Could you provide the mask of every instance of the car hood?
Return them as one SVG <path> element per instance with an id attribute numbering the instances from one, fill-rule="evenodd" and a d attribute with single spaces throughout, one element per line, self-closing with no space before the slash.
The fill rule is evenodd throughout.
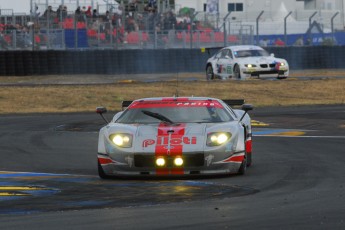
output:
<path id="1" fill-rule="evenodd" d="M 253 57 L 237 58 L 237 60 L 239 63 L 248 64 L 268 64 L 278 62 L 285 62 L 285 60 L 278 58 L 270 56 L 262 56 L 258 57 Z"/>
<path id="2" fill-rule="evenodd" d="M 186 152 L 203 150 L 204 143 L 206 143 L 206 131 L 209 126 L 213 126 L 209 124 L 205 124 L 187 123 L 189 124 L 184 124 L 168 125 L 164 124 L 154 125 L 142 125 L 138 126 L 135 136 L 135 143 L 134 148 L 135 152 L 154 152 L 160 148 L 182 149 Z"/>

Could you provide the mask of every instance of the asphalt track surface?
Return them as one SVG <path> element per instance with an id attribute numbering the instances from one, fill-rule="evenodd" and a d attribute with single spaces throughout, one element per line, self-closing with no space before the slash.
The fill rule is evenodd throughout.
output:
<path id="1" fill-rule="evenodd" d="M 101 118 L 96 114 L 39 114 L 8 116 L 0 116 L 0 229 L 153 229 L 345 229 L 345 105 L 323 106 L 272 108 L 260 108 L 251 112 L 252 118 L 260 123 L 254 128 L 253 147 L 253 164 L 244 176 L 230 176 L 163 180 L 159 179 L 130 179 L 102 180 L 98 178 L 96 169 L 97 131 L 103 124 Z"/>

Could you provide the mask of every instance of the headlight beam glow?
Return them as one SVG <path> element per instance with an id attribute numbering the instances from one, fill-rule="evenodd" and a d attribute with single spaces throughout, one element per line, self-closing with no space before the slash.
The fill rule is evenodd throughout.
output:
<path id="1" fill-rule="evenodd" d="M 113 134 L 109 136 L 109 138 L 114 145 L 121 147 L 131 147 L 132 143 L 132 138 L 130 134 Z"/>
<path id="2" fill-rule="evenodd" d="M 160 157 L 156 159 L 156 165 L 160 167 L 161 167 L 165 166 L 166 162 L 164 158 L 162 157 Z"/>
<path id="3" fill-rule="evenodd" d="M 180 157 L 176 157 L 174 160 L 174 162 L 175 166 L 179 166 L 178 167 L 182 166 L 184 162 L 182 158 Z"/>
<path id="4" fill-rule="evenodd" d="M 225 143 L 229 140 L 230 140 L 231 136 L 232 136 L 231 133 L 224 132 L 220 132 L 218 133 L 212 133 L 208 134 L 207 141 L 207 145 L 210 146 L 217 146 L 221 145 Z"/>

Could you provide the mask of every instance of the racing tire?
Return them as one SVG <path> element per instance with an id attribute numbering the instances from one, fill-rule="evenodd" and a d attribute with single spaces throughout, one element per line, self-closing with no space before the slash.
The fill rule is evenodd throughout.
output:
<path id="1" fill-rule="evenodd" d="M 282 79 L 286 79 L 287 77 L 284 73 L 284 71 L 279 71 L 278 74 L 277 79 L 281 80 Z"/>
<path id="2" fill-rule="evenodd" d="M 207 64 L 206 71 L 206 80 L 212 80 L 216 77 L 214 75 L 212 66 L 209 64 L 208 66 Z"/>
<path id="3" fill-rule="evenodd" d="M 244 160 L 243 160 L 239 169 L 238 172 L 239 175 L 244 175 L 246 173 L 247 167 L 247 153 L 245 153 Z"/>
<path id="4" fill-rule="evenodd" d="M 98 173 L 100 178 L 103 179 L 109 179 L 112 177 L 108 175 L 104 172 L 104 171 L 102 167 L 98 161 L 97 160 L 98 168 Z"/>
<path id="5" fill-rule="evenodd" d="M 234 78 L 237 79 L 241 79 L 241 75 L 240 68 L 238 64 L 237 63 L 234 67 L 233 74 L 234 74 Z"/>
<path id="6" fill-rule="evenodd" d="M 252 154 L 251 153 L 247 153 L 247 167 L 250 167 L 252 164 Z"/>

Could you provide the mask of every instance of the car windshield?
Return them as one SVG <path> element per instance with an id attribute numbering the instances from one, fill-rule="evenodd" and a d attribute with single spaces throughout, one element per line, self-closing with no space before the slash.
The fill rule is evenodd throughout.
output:
<path id="1" fill-rule="evenodd" d="M 128 124 L 133 123 L 160 123 L 165 121 L 160 119 L 156 117 L 148 115 L 147 111 L 163 116 L 169 120 L 174 123 L 212 123 L 232 121 L 233 119 L 229 112 L 222 107 L 200 106 L 184 106 L 178 107 L 172 106 L 154 107 L 150 106 L 146 107 L 141 107 L 139 108 L 128 108 L 120 117 L 116 122 L 119 123 L 124 123 Z"/>
<path id="2" fill-rule="evenodd" d="M 234 51 L 234 54 L 235 58 L 253 57 L 268 56 L 269 56 L 269 53 L 265 50 L 237 50 L 239 51 Z"/>

